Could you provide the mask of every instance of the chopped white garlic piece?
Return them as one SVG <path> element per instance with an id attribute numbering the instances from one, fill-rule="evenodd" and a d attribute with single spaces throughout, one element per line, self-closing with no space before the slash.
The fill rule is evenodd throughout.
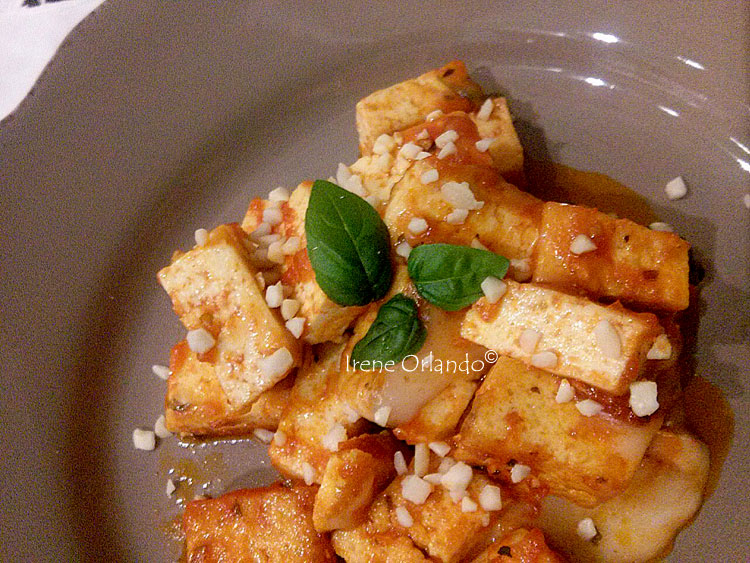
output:
<path id="1" fill-rule="evenodd" d="M 591 238 L 583 234 L 578 234 L 570 245 L 570 252 L 576 255 L 579 255 L 594 251 L 597 247 Z"/>
<path id="2" fill-rule="evenodd" d="M 501 280 L 493 276 L 488 276 L 480 284 L 481 289 L 486 299 L 490 303 L 495 303 L 500 300 L 507 290 L 507 284 Z"/>
<path id="3" fill-rule="evenodd" d="M 686 196 L 688 191 L 686 183 L 680 175 L 667 183 L 665 187 L 665 192 L 667 196 L 670 200 L 675 200 L 680 199 Z"/>
<path id="4" fill-rule="evenodd" d="M 648 416 L 657 411 L 659 407 L 658 398 L 658 392 L 657 383 L 652 381 L 641 381 L 630 384 L 630 391 L 629 404 L 633 413 L 640 417 Z"/>
<path id="5" fill-rule="evenodd" d="M 613 359 L 617 359 L 621 357 L 621 340 L 619 334 L 614 326 L 608 320 L 603 319 L 594 327 L 593 332 L 598 346 L 604 356 Z"/>
<path id="6" fill-rule="evenodd" d="M 555 399 L 556 403 L 560 404 L 570 402 L 575 396 L 575 392 L 572 386 L 568 380 L 563 379 L 560 383 L 556 395 Z"/>

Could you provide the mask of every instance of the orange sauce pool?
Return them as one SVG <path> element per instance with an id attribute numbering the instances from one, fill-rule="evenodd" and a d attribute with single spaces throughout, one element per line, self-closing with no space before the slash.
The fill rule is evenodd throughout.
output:
<path id="1" fill-rule="evenodd" d="M 710 467 L 708 480 L 704 494 L 706 499 L 715 490 L 723 464 L 729 452 L 734 428 L 734 415 L 721 390 L 710 382 L 693 372 L 692 350 L 699 321 L 697 302 L 699 289 L 691 290 L 691 306 L 679 320 L 686 347 L 686 358 L 681 362 L 683 390 L 684 426 L 708 446 L 710 454 Z M 524 189 L 542 200 L 577 204 L 596 208 L 606 213 L 613 213 L 644 225 L 660 220 L 643 196 L 604 174 L 579 170 L 552 162 L 526 161 L 525 169 L 528 184 Z"/>

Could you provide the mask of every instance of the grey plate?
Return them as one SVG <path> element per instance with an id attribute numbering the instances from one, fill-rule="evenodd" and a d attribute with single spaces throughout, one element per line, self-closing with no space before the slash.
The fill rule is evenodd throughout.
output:
<path id="1" fill-rule="evenodd" d="M 673 561 L 747 560 L 748 416 L 750 214 L 741 201 L 750 188 L 746 2 L 708 2 L 688 11 L 670 2 L 601 6 L 599 2 L 523 3 L 503 8 L 487 1 L 438 6 L 350 3 L 337 7 L 234 4 L 115 2 L 105 4 L 68 39 L 27 103 L 0 127 L 0 185 L 2 189 L 3 236 L 2 459 L 2 560 L 170 561 L 178 553 L 162 532 L 180 508 L 163 493 L 170 468 L 193 479 L 193 490 L 218 493 L 239 485 L 267 482 L 272 476 L 260 445 L 245 443 L 183 447 L 166 440 L 154 453 L 136 452 L 130 443 L 134 426 L 151 426 L 161 409 L 165 385 L 149 372 L 152 363 L 166 363 L 169 348 L 183 333 L 154 277 L 175 248 L 191 246 L 194 228 L 240 219 L 251 196 L 300 180 L 331 175 L 337 163 L 355 160 L 354 103 L 365 93 L 462 57 L 487 89 L 507 92 L 529 150 L 579 168 L 602 171 L 638 190 L 693 246 L 710 271 L 698 341 L 698 371 L 722 389 L 736 413 L 735 442 L 718 489 L 691 528 L 680 536 Z M 672 204 L 663 195 L 664 182 L 679 174 L 690 183 L 690 197 Z"/>

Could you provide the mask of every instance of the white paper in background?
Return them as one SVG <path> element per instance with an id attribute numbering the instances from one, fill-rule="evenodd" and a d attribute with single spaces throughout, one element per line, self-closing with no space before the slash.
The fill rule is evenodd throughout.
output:
<path id="1" fill-rule="evenodd" d="M 49 3 L 39 0 L 40 5 L 32 7 L 23 7 L 23 0 L 0 0 L 0 120 L 12 113 L 28 94 L 67 35 L 91 12 L 105 0 L 66 0 Z"/>

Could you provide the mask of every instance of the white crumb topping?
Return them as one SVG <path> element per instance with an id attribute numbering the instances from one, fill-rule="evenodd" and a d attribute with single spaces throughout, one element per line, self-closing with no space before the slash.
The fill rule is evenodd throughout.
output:
<path id="1" fill-rule="evenodd" d="M 580 414 L 584 416 L 589 417 L 594 416 L 598 414 L 603 410 L 603 406 L 599 403 L 593 400 L 589 399 L 585 399 L 576 403 L 576 407 Z"/>
<path id="2" fill-rule="evenodd" d="M 171 437 L 172 433 L 167 429 L 164 415 L 160 415 L 155 422 L 154 427 L 154 432 L 157 437 L 164 439 Z"/>
<path id="3" fill-rule="evenodd" d="M 339 450 L 339 444 L 347 439 L 347 432 L 343 425 L 336 423 L 331 428 L 323 437 L 321 441 L 324 448 L 332 452 L 335 452 Z"/>
<path id="4" fill-rule="evenodd" d="M 154 374 L 161 379 L 166 380 L 169 378 L 171 372 L 168 366 L 161 365 L 155 364 L 150 368 Z"/>
<path id="5" fill-rule="evenodd" d="M 480 284 L 481 289 L 486 299 L 490 303 L 497 303 L 507 291 L 507 284 L 501 280 L 493 276 L 488 276 Z"/>
<path id="6" fill-rule="evenodd" d="M 672 348 L 670 340 L 666 334 L 660 334 L 655 340 L 647 354 L 647 360 L 666 360 L 671 358 L 672 354 Z"/>
<path id="7" fill-rule="evenodd" d="M 521 333 L 519 337 L 519 345 L 523 352 L 530 355 L 534 353 L 542 337 L 542 333 L 530 328 L 526 328 Z"/>
<path id="8" fill-rule="evenodd" d="M 424 443 L 419 443 L 415 445 L 414 464 L 414 474 L 421 477 L 425 475 L 428 469 L 430 456 L 428 445 Z"/>
<path id="9" fill-rule="evenodd" d="M 530 467 L 524 464 L 516 463 L 511 469 L 510 475 L 512 483 L 516 484 L 522 481 L 527 478 L 531 471 Z"/>
<path id="10" fill-rule="evenodd" d="M 429 132 L 425 129 L 424 129 L 414 138 L 417 140 L 424 140 L 430 137 Z"/>
<path id="11" fill-rule="evenodd" d="M 485 485 L 482 489 L 479 496 L 479 503 L 483 510 L 488 511 L 496 511 L 502 509 L 502 501 L 501 490 L 499 487 L 492 485 Z"/>
<path id="12" fill-rule="evenodd" d="M 414 160 L 423 160 L 431 156 L 431 153 L 426 151 L 421 151 L 415 156 Z"/>
<path id="13" fill-rule="evenodd" d="M 293 357 L 286 347 L 282 347 L 277 350 L 271 355 L 261 358 L 257 362 L 261 374 L 266 381 L 277 379 L 290 370 L 294 363 Z"/>
<path id="14" fill-rule="evenodd" d="M 491 98 L 487 98 L 484 102 L 477 113 L 477 118 L 485 121 L 489 119 L 494 108 L 494 104 Z"/>
<path id="15" fill-rule="evenodd" d="M 262 216 L 262 221 L 272 226 L 276 225 L 282 222 L 283 217 L 280 209 L 274 207 L 264 209 Z"/>
<path id="16" fill-rule="evenodd" d="M 459 137 L 458 133 L 454 130 L 450 129 L 445 131 L 436 138 L 435 139 L 435 144 L 437 147 L 442 149 L 444 147 L 449 143 L 454 143 Z"/>
<path id="17" fill-rule="evenodd" d="M 389 153 L 396 145 L 396 143 L 392 136 L 385 134 L 381 134 L 376 140 L 373 146 L 373 153 L 380 155 Z"/>
<path id="18" fill-rule="evenodd" d="M 132 434 L 132 439 L 134 447 L 139 450 L 150 451 L 155 450 L 156 438 L 154 431 L 136 428 Z"/>
<path id="19" fill-rule="evenodd" d="M 441 187 L 441 193 L 444 200 L 456 209 L 477 210 L 483 208 L 484 202 L 476 200 L 475 196 L 470 187 L 468 182 L 463 182 L 447 181 Z"/>
<path id="20" fill-rule="evenodd" d="M 398 523 L 402 526 L 407 528 L 412 526 L 414 522 L 412 517 L 406 508 L 402 506 L 398 506 L 396 509 L 396 515 Z"/>
<path id="21" fill-rule="evenodd" d="M 439 109 L 436 109 L 428 114 L 425 118 L 426 121 L 432 121 L 444 115 L 443 111 Z"/>
<path id="22" fill-rule="evenodd" d="M 441 460 L 438 469 L 438 473 L 442 475 L 446 473 L 456 464 L 456 460 L 450 457 L 446 457 Z"/>
<path id="23" fill-rule="evenodd" d="M 339 186 L 343 186 L 343 184 L 347 182 L 352 175 L 351 171 L 347 165 L 343 163 L 339 163 L 337 168 L 336 175 L 336 180 Z"/>
<path id="24" fill-rule="evenodd" d="M 440 485 L 440 483 L 442 476 L 440 473 L 429 473 L 431 474 L 424 475 L 423 479 L 428 482 L 434 485 Z"/>
<path id="25" fill-rule="evenodd" d="M 194 232 L 194 236 L 195 242 L 198 246 L 203 246 L 207 243 L 209 232 L 204 228 L 199 228 Z"/>
<path id="26" fill-rule="evenodd" d="M 589 541 L 593 539 L 598 533 L 594 523 L 591 518 L 587 517 L 579 521 L 577 525 L 577 533 L 583 540 Z"/>
<path id="27" fill-rule="evenodd" d="M 574 399 L 575 395 L 574 389 L 568 380 L 563 379 L 560 383 L 556 395 L 555 399 L 556 403 L 560 404 L 569 402 Z"/>
<path id="28" fill-rule="evenodd" d="M 269 201 L 274 202 L 285 202 L 289 200 L 290 195 L 289 191 L 285 188 L 280 186 L 270 191 L 268 197 Z"/>
<path id="29" fill-rule="evenodd" d="M 558 362 L 558 357 L 553 351 L 547 350 L 533 354 L 530 359 L 530 362 L 532 366 L 543 369 L 554 368 Z"/>
<path id="30" fill-rule="evenodd" d="M 658 399 L 658 390 L 656 382 L 650 381 L 633 382 L 630 386 L 630 391 L 629 404 L 634 414 L 639 417 L 649 416 L 658 410 L 659 406 Z"/>
<path id="31" fill-rule="evenodd" d="M 613 359 L 620 359 L 622 352 L 621 347 L 622 347 L 620 335 L 614 326 L 608 320 L 603 319 L 594 327 L 593 332 L 598 346 L 604 356 Z"/>
<path id="32" fill-rule="evenodd" d="M 214 347 L 216 342 L 213 336 L 205 328 L 200 328 L 188 331 L 186 338 L 190 350 L 198 354 L 206 353 Z"/>
<path id="33" fill-rule="evenodd" d="M 410 221 L 407 228 L 412 234 L 420 234 L 426 231 L 428 227 L 428 225 L 425 219 L 417 217 L 413 217 Z"/>
<path id="34" fill-rule="evenodd" d="M 449 142 L 441 148 L 437 156 L 437 158 L 441 160 L 457 152 L 457 147 L 453 142 Z"/>
<path id="35" fill-rule="evenodd" d="M 674 228 L 670 224 L 663 222 L 654 222 L 649 225 L 648 228 L 655 231 L 670 232 L 674 232 Z"/>
<path id="36" fill-rule="evenodd" d="M 347 422 L 353 423 L 357 421 L 361 418 L 358 412 L 351 407 L 348 403 L 344 403 L 342 407 L 343 413 L 346 418 Z"/>
<path id="37" fill-rule="evenodd" d="M 401 482 L 401 493 L 403 498 L 418 505 L 424 504 L 434 487 L 428 482 L 416 475 L 406 475 Z"/>
<path id="38" fill-rule="evenodd" d="M 253 430 L 253 434 L 257 439 L 266 444 L 270 444 L 274 437 L 274 432 L 263 428 L 257 428 Z"/>
<path id="39" fill-rule="evenodd" d="M 433 168 L 428 170 L 421 174 L 420 178 L 420 182 L 425 185 L 431 183 L 435 182 L 439 179 L 439 175 L 438 170 Z"/>
<path id="40" fill-rule="evenodd" d="M 283 255 L 292 255 L 296 253 L 300 248 L 301 243 L 301 239 L 296 236 L 292 236 L 283 243 L 282 250 Z"/>
<path id="41" fill-rule="evenodd" d="M 400 256 L 405 259 L 408 259 L 412 249 L 411 245 L 407 241 L 403 241 L 396 246 L 396 254 Z"/>
<path id="42" fill-rule="evenodd" d="M 304 331 L 305 323 L 305 319 L 301 317 L 295 317 L 288 320 L 285 324 L 286 328 L 290 331 L 295 338 L 299 339 L 302 335 Z"/>
<path id="43" fill-rule="evenodd" d="M 421 151 L 421 147 L 411 142 L 408 142 L 402 146 L 399 152 L 405 158 L 409 160 L 413 160 Z"/>
<path id="44" fill-rule="evenodd" d="M 407 473 L 408 468 L 403 454 L 400 450 L 394 453 L 394 465 L 397 475 L 403 475 Z"/>
<path id="45" fill-rule="evenodd" d="M 280 311 L 283 319 L 288 320 L 292 319 L 297 313 L 300 310 L 301 304 L 298 300 L 294 299 L 283 299 L 283 300 L 280 306 Z"/>
<path id="46" fill-rule="evenodd" d="M 594 251 L 597 247 L 591 238 L 583 234 L 578 234 L 572 242 L 570 246 L 570 252 L 576 255 L 579 255 Z"/>
<path id="47" fill-rule="evenodd" d="M 473 477 L 473 471 L 471 467 L 463 462 L 456 462 L 441 476 L 441 485 L 448 490 L 464 490 L 467 488 Z"/>
<path id="48" fill-rule="evenodd" d="M 486 152 L 490 147 L 495 140 L 495 138 L 485 138 L 475 142 L 476 149 L 480 152 Z"/>
<path id="49" fill-rule="evenodd" d="M 283 246 L 285 241 L 280 240 L 272 242 L 268 247 L 267 254 L 268 259 L 272 262 L 276 264 L 284 264 L 284 259 Z"/>
<path id="50" fill-rule="evenodd" d="M 462 512 L 467 513 L 476 512 L 478 507 L 477 503 L 472 500 L 467 496 L 464 496 L 461 501 L 461 508 Z"/>
<path id="51" fill-rule="evenodd" d="M 666 185 L 664 189 L 667 196 L 669 200 L 675 200 L 680 199 L 686 196 L 688 191 L 687 186 L 685 182 L 681 176 L 677 176 L 677 177 L 669 181 Z"/>
<path id="52" fill-rule="evenodd" d="M 387 406 L 382 406 L 376 410 L 373 416 L 374 422 L 380 426 L 385 427 L 387 424 L 390 417 L 391 411 L 391 407 Z"/>
<path id="53" fill-rule="evenodd" d="M 271 233 L 271 226 L 267 223 L 261 222 L 251 234 L 250 233 L 250 238 L 254 241 L 258 242 L 262 237 L 267 235 Z"/>
<path id="54" fill-rule="evenodd" d="M 284 298 L 284 294 L 282 282 L 279 281 L 275 284 L 271 285 L 266 288 L 265 298 L 267 305 L 271 308 L 277 308 L 281 306 L 283 302 Z"/>
<path id="55" fill-rule="evenodd" d="M 455 209 L 446 216 L 446 222 L 449 224 L 463 224 L 468 216 L 468 209 Z"/>
<path id="56" fill-rule="evenodd" d="M 277 430 L 274 434 L 273 440 L 273 444 L 277 446 L 282 446 L 286 443 L 287 439 L 287 437 L 286 433 L 282 430 Z"/>
<path id="57" fill-rule="evenodd" d="M 303 479 L 306 485 L 311 486 L 314 482 L 314 470 L 312 466 L 307 462 L 303 462 L 301 467 L 303 475 Z"/>
<path id="58" fill-rule="evenodd" d="M 437 455 L 442 458 L 445 457 L 449 453 L 451 449 L 450 445 L 445 442 L 439 441 L 435 441 L 428 444 L 430 450 L 434 452 Z"/>

